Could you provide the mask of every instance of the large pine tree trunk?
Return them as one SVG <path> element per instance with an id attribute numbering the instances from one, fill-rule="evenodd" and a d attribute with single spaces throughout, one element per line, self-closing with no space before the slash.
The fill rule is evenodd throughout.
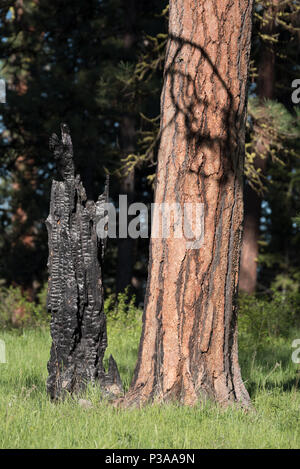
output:
<path id="1" fill-rule="evenodd" d="M 176 399 L 188 404 L 194 404 L 200 398 L 210 397 L 224 404 L 236 401 L 245 406 L 249 405 L 249 396 L 242 381 L 238 362 L 237 341 L 237 313 L 235 299 L 238 283 L 243 213 L 243 189 L 242 184 L 248 65 L 250 48 L 252 0 L 195 2 L 191 0 L 170 0 L 169 39 L 167 50 L 164 84 L 161 100 L 161 141 L 159 151 L 155 203 L 179 203 L 182 208 L 185 203 L 204 203 L 204 244 L 199 248 L 191 249 L 186 240 L 171 237 L 176 225 L 171 226 L 169 239 L 151 239 L 149 274 L 138 362 L 132 384 L 124 404 L 141 404 L 150 400 Z"/>
<path id="2" fill-rule="evenodd" d="M 103 358 L 107 346 L 106 321 L 103 305 L 102 273 L 101 268 L 104 243 L 97 238 L 96 227 L 98 220 L 105 215 L 103 204 L 106 200 L 106 195 L 99 196 L 97 203 L 87 199 L 85 191 L 79 176 L 74 175 L 72 142 L 67 126 L 63 124 L 61 128 L 62 132 L 62 141 L 54 134 L 49 142 L 57 162 L 60 179 L 52 182 L 50 213 L 46 221 L 49 238 L 49 280 L 47 306 L 51 313 L 51 330 L 52 344 L 48 370 L 47 390 L 53 400 L 63 394 L 81 391 L 89 383 L 99 383 L 106 392 L 116 395 L 122 393 L 122 387 L 116 364 L 110 356 L 108 374 L 103 368 Z"/>

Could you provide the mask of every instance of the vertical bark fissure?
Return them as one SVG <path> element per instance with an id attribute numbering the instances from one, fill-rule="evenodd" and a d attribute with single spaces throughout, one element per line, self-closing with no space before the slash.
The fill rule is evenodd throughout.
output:
<path id="1" fill-rule="evenodd" d="M 231 360 L 232 346 L 233 344 L 231 336 L 236 327 L 232 305 L 232 290 L 235 294 L 236 287 L 232 283 L 231 272 L 232 274 L 232 261 L 234 254 L 234 238 L 233 221 L 236 203 L 235 203 L 237 195 L 236 192 L 236 182 L 235 180 L 234 195 L 234 202 L 231 213 L 230 222 L 230 236 L 228 242 L 228 251 L 227 272 L 226 276 L 224 294 L 225 298 L 224 317 L 224 346 L 223 350 L 224 358 L 224 370 L 226 375 L 230 381 L 230 386 L 236 400 L 236 397 L 233 381 L 233 372 Z"/>

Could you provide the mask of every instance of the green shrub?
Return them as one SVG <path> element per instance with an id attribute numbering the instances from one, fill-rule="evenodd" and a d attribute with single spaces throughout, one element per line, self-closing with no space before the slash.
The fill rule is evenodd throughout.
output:
<path id="1" fill-rule="evenodd" d="M 274 289 L 271 295 L 252 295 L 240 294 L 239 299 L 239 333 L 247 342 L 251 341 L 254 346 L 272 341 L 273 338 L 288 337 L 292 328 L 300 327 L 300 294 L 295 292 L 283 293 Z M 23 327 L 35 326 L 49 323 L 50 318 L 46 308 L 47 284 L 45 284 L 38 294 L 35 302 L 30 301 L 27 294 L 22 292 L 21 287 L 0 287 L 0 328 L 15 327 Z M 113 293 L 104 300 L 104 308 L 109 328 L 130 328 L 138 330 L 141 324 L 142 310 L 136 306 L 136 295 L 130 295 L 127 287 L 124 292 L 118 294 L 117 298 Z"/>
<path id="2" fill-rule="evenodd" d="M 27 293 L 22 291 L 21 287 L 0 287 L 0 327 L 3 328 L 17 327 L 22 328 L 32 326 L 37 326 L 49 323 L 50 317 L 46 309 L 47 287 L 46 282 L 38 294 L 35 301 L 30 301 Z M 136 300 L 135 295 L 129 296 L 128 288 L 123 292 L 118 294 L 118 298 L 113 294 L 109 295 L 104 303 L 104 310 L 106 314 L 108 325 L 112 326 L 129 327 L 134 328 L 140 324 L 142 311 L 134 305 Z"/>
<path id="3" fill-rule="evenodd" d="M 239 333 L 245 335 L 250 335 L 253 341 L 257 344 L 271 340 L 275 337 L 288 337 L 293 327 L 299 327 L 300 315 L 300 294 L 291 292 L 283 294 L 282 292 L 273 290 L 271 295 L 264 296 L 240 294 L 239 299 Z"/>
<path id="4" fill-rule="evenodd" d="M 127 287 L 123 292 L 118 294 L 116 299 L 116 295 L 112 294 L 108 296 L 104 303 L 104 309 L 107 319 L 108 324 L 114 326 L 118 325 L 122 327 L 136 327 L 140 323 L 142 312 L 135 304 L 136 299 L 135 295 L 129 296 L 129 288 Z"/>
<path id="5" fill-rule="evenodd" d="M 37 299 L 34 311 L 34 315 L 35 319 L 39 322 L 49 322 L 50 318 L 50 316 L 47 310 L 46 304 L 47 298 L 48 287 L 48 283 L 46 282 L 45 282 L 42 288 L 37 295 Z"/>
<path id="6" fill-rule="evenodd" d="M 36 302 L 30 300 L 28 294 L 19 287 L 0 287 L 0 328 L 18 327 L 22 328 L 25 327 L 37 325 L 48 322 L 49 318 L 46 308 L 46 303 L 47 285 L 46 283 L 38 294 Z"/>

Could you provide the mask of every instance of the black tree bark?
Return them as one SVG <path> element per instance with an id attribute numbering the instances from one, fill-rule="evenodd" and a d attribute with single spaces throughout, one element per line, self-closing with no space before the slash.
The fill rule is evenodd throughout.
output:
<path id="1" fill-rule="evenodd" d="M 49 257 L 48 261 L 49 279 L 47 306 L 52 315 L 51 324 L 52 345 L 48 369 L 47 391 L 54 400 L 67 392 L 71 393 L 83 390 L 88 382 L 99 383 L 104 392 L 117 396 L 123 392 L 122 385 L 116 363 L 111 355 L 109 362 L 109 371 L 105 373 L 103 359 L 107 344 L 106 319 L 103 308 L 102 272 L 101 267 L 104 250 L 104 241 L 97 238 L 96 227 L 98 221 L 105 214 L 103 205 L 107 198 L 108 186 L 96 203 L 88 199 L 79 175 L 75 176 L 72 143 L 68 128 L 64 123 L 61 127 L 62 141 L 54 133 L 50 140 L 50 147 L 58 164 L 59 180 L 53 180 L 51 194 L 50 213 L 46 221 L 49 239 Z"/>

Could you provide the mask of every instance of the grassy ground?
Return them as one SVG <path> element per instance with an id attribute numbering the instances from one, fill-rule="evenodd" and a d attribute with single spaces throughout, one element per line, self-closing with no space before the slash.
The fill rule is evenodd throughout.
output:
<path id="1" fill-rule="evenodd" d="M 257 349 L 248 337 L 241 337 L 240 358 L 244 378 L 250 392 L 256 412 L 245 413 L 241 410 L 230 408 L 225 410 L 213 404 L 200 405 L 195 408 L 185 408 L 174 404 L 149 406 L 141 410 L 118 410 L 99 400 L 99 392 L 95 389 L 89 389 L 86 397 L 94 405 L 87 409 L 80 407 L 77 400 L 71 399 L 59 404 L 52 404 L 45 394 L 46 366 L 49 354 L 50 340 L 47 330 L 40 330 L 18 332 L 0 332 L 0 339 L 5 340 L 8 364 L 0 364 L 0 448 L 192 448 L 300 448 L 300 395 L 297 379 L 297 366 L 291 361 L 291 340 L 300 336 L 300 332 L 295 332 L 289 340 L 277 339 Z M 108 353 L 112 352 L 119 365 L 122 377 L 127 388 L 131 378 L 136 359 L 139 336 L 138 328 L 117 329 L 114 325 L 109 332 L 110 342 Z"/>

